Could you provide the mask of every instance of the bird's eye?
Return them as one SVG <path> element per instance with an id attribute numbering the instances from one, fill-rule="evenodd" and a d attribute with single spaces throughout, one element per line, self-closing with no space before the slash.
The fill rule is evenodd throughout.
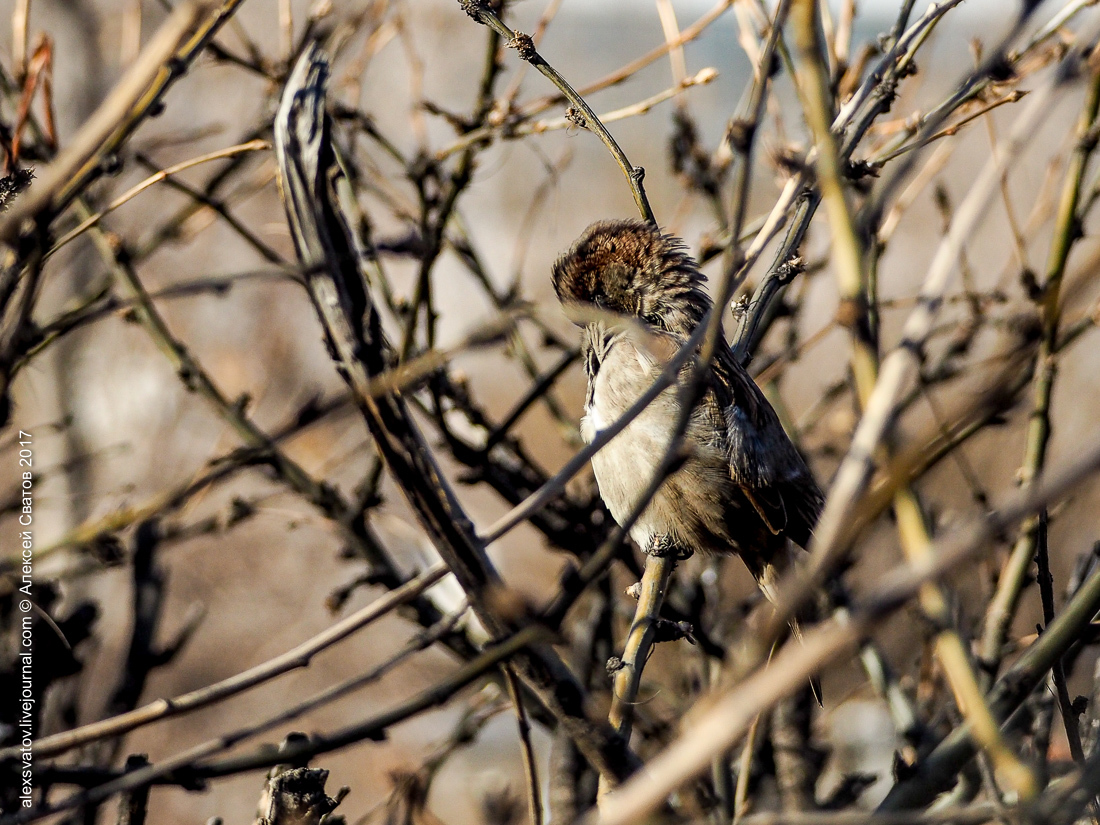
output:
<path id="1" fill-rule="evenodd" d="M 601 292 L 594 297 L 594 303 L 597 307 L 602 309 L 606 307 L 606 300 L 605 296 Z"/>

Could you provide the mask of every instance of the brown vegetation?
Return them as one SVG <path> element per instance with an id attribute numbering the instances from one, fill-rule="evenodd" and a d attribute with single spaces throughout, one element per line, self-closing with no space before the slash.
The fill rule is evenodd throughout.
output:
<path id="1" fill-rule="evenodd" d="M 351 4 L 214 2 L 39 5 L 15 0 L 11 59 L 0 61 L 0 242 L 0 528 L 3 538 L 0 825 L 37 821 L 246 819 L 265 823 L 639 821 L 647 817 L 748 823 L 1071 822 L 1100 812 L 1100 680 L 1093 678 L 1100 583 L 1095 472 L 1100 469 L 1097 250 L 1088 237 L 1100 188 L 1092 157 L 1100 134 L 1100 19 L 1093 2 L 1023 3 L 967 47 L 960 1 L 899 4 L 888 21 L 806 0 L 720 2 L 700 14 L 657 0 L 653 31 L 629 15 L 487 0 L 363 0 Z M 808 551 L 764 602 L 736 558 L 644 558 L 627 544 L 599 501 L 587 461 L 615 429 L 580 450 L 578 337 L 549 291 L 550 261 L 591 220 L 634 213 L 686 238 L 708 275 L 716 307 L 666 373 L 727 342 L 764 390 L 828 496 Z M 20 630 L 25 619 L 33 640 L 32 702 L 21 703 Z M 33 732 L 33 776 L 23 785 L 20 720 Z M 811 603 L 822 618 L 788 640 L 788 620 Z M 20 550 L 23 530 L 34 534 L 27 568 Z"/>

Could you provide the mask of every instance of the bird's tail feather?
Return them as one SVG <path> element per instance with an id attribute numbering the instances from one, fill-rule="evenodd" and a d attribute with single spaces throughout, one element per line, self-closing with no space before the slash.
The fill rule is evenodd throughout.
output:
<path id="1" fill-rule="evenodd" d="M 778 603 L 777 585 L 780 577 L 794 563 L 795 549 L 791 542 L 784 539 L 782 548 L 771 556 L 771 560 L 753 572 L 763 594 L 773 605 Z M 804 643 L 802 623 L 812 624 L 817 621 L 818 613 L 816 604 L 810 603 L 788 622 L 791 636 L 800 646 Z M 819 706 L 823 704 L 823 696 L 819 677 L 815 676 L 810 679 L 810 687 Z"/>

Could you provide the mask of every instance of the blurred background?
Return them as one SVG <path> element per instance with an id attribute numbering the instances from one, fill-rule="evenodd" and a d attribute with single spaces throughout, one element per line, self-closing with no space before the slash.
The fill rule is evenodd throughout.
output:
<path id="1" fill-rule="evenodd" d="M 37 579 L 59 581 L 59 615 L 91 602 L 98 612 L 94 633 L 73 651 L 83 670 L 50 690 L 41 734 L 104 717 L 118 682 L 133 619 L 127 529 L 133 517 L 240 445 L 236 434 L 199 394 L 191 392 L 143 327 L 122 308 L 73 330 L 34 357 L 12 384 L 13 428 L 34 433 Z M 477 96 L 487 34 L 451 0 L 351 0 L 331 5 L 249 0 L 166 98 L 163 114 L 144 123 L 123 152 L 119 170 L 92 190 L 99 207 L 159 169 L 269 133 L 282 71 L 312 14 L 336 51 L 332 95 L 346 110 L 362 112 L 402 157 L 446 156 Z M 231 161 L 205 163 L 144 191 L 103 219 L 102 229 L 127 245 L 143 285 L 153 294 L 216 277 L 232 284 L 156 299 L 167 323 L 229 400 L 247 396 L 247 412 L 262 429 L 277 431 L 314 398 L 333 399 L 342 391 L 306 293 L 286 272 L 295 260 L 268 150 L 233 159 L 232 174 L 205 207 L 180 187 L 203 190 Z M 192 690 L 278 655 L 343 615 L 378 597 L 378 587 L 353 586 L 363 569 L 332 522 L 256 467 L 189 496 L 170 517 L 180 534 L 158 548 L 166 595 L 157 633 L 162 643 L 190 633 L 171 663 L 150 672 L 140 702 Z M 531 365 L 546 371 L 562 357 L 547 335 L 572 345 L 579 335 L 561 313 L 548 282 L 551 263 L 590 222 L 636 211 L 621 172 L 595 136 L 573 127 L 494 143 L 480 153 L 456 214 L 497 294 L 522 295 L 544 326 L 519 327 Z M 1052 109 L 966 247 L 966 281 L 957 279 L 932 351 L 941 354 L 970 318 L 966 294 L 980 294 L 989 318 L 959 362 L 957 379 L 938 383 L 909 408 L 900 428 L 904 446 L 920 445 L 955 408 L 980 394 L 1006 339 L 1035 318 L 1026 273 L 1044 271 L 1054 210 L 1084 91 L 1077 85 Z M 747 3 L 735 3 L 682 50 L 688 76 L 714 78 L 608 126 L 632 162 L 646 168 L 645 185 L 659 222 L 698 253 L 714 247 L 721 235 L 711 204 L 675 168 L 672 139 L 692 122 L 696 145 L 715 156 L 731 117 L 745 114 L 752 73 L 742 27 L 759 25 Z M 799 342 L 767 387 L 825 487 L 859 417 L 847 385 L 848 335 L 835 324 L 837 293 L 822 214 L 802 250 L 811 270 L 797 283 L 798 313 L 775 324 L 753 362 L 761 367 Z M 26 32 L 31 49 L 42 35 L 52 43 L 52 101 L 60 147 L 79 130 L 170 11 L 157 0 L 32 0 Z M 951 213 L 1019 113 L 1012 102 L 962 126 L 936 160 L 899 222 L 878 268 L 883 350 L 893 345 Z M 411 637 L 413 625 L 393 615 L 308 666 L 220 705 L 133 732 L 123 749 L 161 759 L 381 662 Z M 666 42 L 655 3 L 564 0 L 547 28 L 539 52 L 579 89 Z M 922 477 L 918 487 L 937 532 L 1010 493 L 1023 458 L 1030 389 L 1015 406 Z M 867 157 L 915 114 L 935 107 L 1010 24 L 1005 2 L 967 0 L 936 27 L 892 108 L 865 141 Z M 398 726 L 386 740 L 325 756 L 331 788 L 352 788 L 340 809 L 351 823 L 380 808 L 393 788 L 393 771 L 414 770 L 451 736 L 465 709 L 457 703 Z M 448 824 L 483 821 L 486 801 L 523 791 L 514 718 L 498 712 L 445 762 L 432 785 L 427 808 Z M 403 253 L 419 197 L 395 159 L 350 126 L 342 138 L 369 177 L 360 191 L 397 305 L 414 295 L 419 261 Z M 820 735 L 835 746 L 834 777 L 857 768 L 879 774 L 884 791 L 896 743 L 888 717 L 854 663 L 827 675 Z M 1095 332 L 1085 331 L 1059 359 L 1049 464 L 1054 467 L 1100 436 L 1100 363 Z M 355 408 L 345 404 L 283 443 L 288 456 L 353 499 L 377 457 Z M 584 377 L 575 363 L 513 430 L 535 463 L 552 473 L 577 449 Z M 810 143 L 790 78 L 781 71 L 758 142 L 747 219 L 767 213 L 787 177 L 780 158 Z M 456 660 L 434 648 L 398 666 L 381 682 L 306 715 L 287 730 L 324 731 L 372 714 L 436 681 Z M 461 255 L 447 247 L 432 272 L 439 349 L 453 346 L 501 313 Z M 113 274 L 87 233 L 47 261 L 35 317 L 46 321 L 110 288 Z M 262 780 L 250 774 L 214 783 L 206 793 L 155 788 L 151 804 L 160 823 L 247 822 L 254 814 Z M 452 367 L 491 419 L 500 422 L 523 396 L 530 381 L 513 344 L 457 354 Z M 569 552 L 526 525 L 489 548 L 507 583 L 537 605 L 552 593 Z M 1050 550 L 1056 586 L 1063 589 L 1077 559 L 1098 539 L 1098 487 L 1089 483 L 1051 517 Z M 429 564 L 434 554 L 396 488 L 383 477 L 369 523 L 406 571 Z M 676 84 L 675 68 L 665 56 L 588 100 L 599 115 L 657 97 Z M 675 691 L 706 669 L 699 654 L 682 642 L 655 655 L 654 708 L 683 708 L 690 694 Z M 1067 276 L 1064 315 L 1069 324 L 1096 311 L 1094 218 L 1087 219 Z M 975 636 L 1005 550 L 1002 545 L 953 583 L 959 625 Z M 901 560 L 894 526 L 882 517 L 861 541 L 852 578 L 857 587 Z M 881 631 L 885 649 L 903 675 L 932 667 L 906 613 Z M 851 47 L 853 58 L 894 24 L 897 2 L 858 2 Z M 519 106 L 555 91 L 507 50 L 499 89 L 515 89 Z M 692 560 L 681 576 L 714 569 L 730 606 L 752 596 L 754 586 L 739 564 Z M 479 528 L 490 524 L 510 506 L 484 484 L 461 484 L 458 492 Z M 547 8 L 541 0 L 510 3 L 509 24 L 533 32 Z M 1027 638 L 1042 613 L 1031 589 L 1009 635 Z M 711 12 L 713 3 L 671 2 L 680 30 Z M 0 499 L 14 496 L 17 468 L 8 446 L 0 456 Z M 0 35 L 0 59 L 11 76 L 17 44 Z M 594 485 L 586 471 L 569 492 L 590 501 Z M 1039 64 L 1017 83 L 1026 92 L 1050 71 Z M 545 769 L 550 737 L 537 727 L 533 740 Z M 749 291 L 772 259 L 766 252 L 745 288 Z M 1033 30 L 1061 7 L 1043 3 Z M 615 571 L 613 593 L 631 582 L 627 570 Z M 560 120 L 563 107 L 553 105 L 536 119 Z M 0 530 L 12 536 L 13 512 L 5 511 Z M 1091 684 L 1089 659 L 1075 676 Z M 19 10 L 3 0 L 0 21 Z M 720 255 L 705 270 L 721 273 Z"/>

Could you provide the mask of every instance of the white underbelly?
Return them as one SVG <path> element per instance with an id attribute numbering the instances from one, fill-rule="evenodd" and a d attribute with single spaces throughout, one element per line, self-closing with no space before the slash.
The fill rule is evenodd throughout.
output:
<path id="1" fill-rule="evenodd" d="M 652 420 L 656 417 L 651 410 L 646 410 L 592 457 L 592 467 L 602 498 L 617 523 L 621 524 L 633 513 L 641 495 L 648 489 L 669 446 L 670 434 L 666 422 Z M 653 523 L 658 512 L 651 506 L 636 523 L 631 532 L 632 537 L 640 546 L 648 546 L 654 535 L 667 532 L 667 526 Z M 595 407 L 587 409 L 581 424 L 582 435 L 588 443 L 615 421 L 606 421 Z"/>

